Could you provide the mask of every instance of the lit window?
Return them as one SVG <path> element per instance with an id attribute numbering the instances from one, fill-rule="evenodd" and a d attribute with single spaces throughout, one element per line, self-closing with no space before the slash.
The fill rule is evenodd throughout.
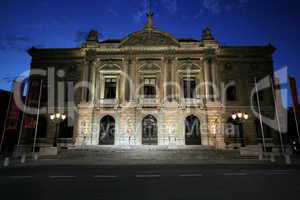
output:
<path id="1" fill-rule="evenodd" d="M 106 80 L 105 78 L 105 94 L 104 98 L 107 99 L 115 99 L 116 97 L 116 79 L 111 78 L 107 78 Z"/>
<path id="2" fill-rule="evenodd" d="M 156 96 L 156 79 L 152 78 L 147 78 L 145 79 L 144 80 L 144 98 L 155 98 Z"/>

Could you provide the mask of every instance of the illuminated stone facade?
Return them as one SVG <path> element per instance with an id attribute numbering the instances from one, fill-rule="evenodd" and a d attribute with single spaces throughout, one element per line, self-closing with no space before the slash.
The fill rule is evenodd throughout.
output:
<path id="1" fill-rule="evenodd" d="M 152 16 L 148 14 L 148 22 L 142 30 L 134 33 L 120 40 L 111 40 L 99 41 L 97 31 L 91 31 L 86 42 L 80 48 L 72 49 L 31 49 L 30 54 L 32 58 L 32 68 L 43 68 L 54 67 L 57 72 L 60 68 L 66 72 L 63 80 L 77 83 L 84 81 L 91 83 L 91 88 L 78 90 L 74 94 L 76 104 L 62 111 L 66 113 L 73 111 L 77 106 L 77 111 L 74 117 L 74 125 L 73 144 L 78 145 L 155 145 L 188 146 L 186 122 L 189 116 L 193 116 L 192 120 L 198 120 L 200 131 L 199 142 L 191 141 L 190 145 L 213 146 L 220 149 L 233 146 L 232 142 L 227 142 L 224 128 L 233 111 L 241 111 L 249 113 L 249 119 L 243 124 L 244 130 L 244 139 L 246 144 L 257 144 L 256 128 L 250 107 L 251 93 L 254 87 L 254 77 L 262 78 L 273 73 L 272 55 L 275 50 L 271 45 L 263 46 L 223 46 L 214 39 L 209 29 L 204 30 L 200 39 L 178 39 L 153 27 Z M 101 143 L 101 119 L 115 124 L 110 141 Z M 226 101 L 226 90 L 223 86 L 232 81 L 236 88 L 236 98 L 230 101 Z M 271 113 L 272 101 L 272 95 L 267 91 L 264 95 L 263 110 L 266 114 Z M 46 142 L 52 143 L 55 132 L 54 124 L 49 121 Z M 187 88 L 184 83 L 193 88 L 192 95 L 185 92 Z M 206 82 L 216 85 L 216 90 L 212 90 Z M 146 98 L 145 93 L 146 89 L 151 96 Z M 149 89 L 144 86 L 150 84 Z M 110 99 L 105 97 L 110 95 Z"/>

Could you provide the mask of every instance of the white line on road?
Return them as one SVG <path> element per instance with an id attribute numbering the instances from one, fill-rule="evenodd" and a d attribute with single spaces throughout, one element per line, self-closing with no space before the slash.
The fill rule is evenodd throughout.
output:
<path id="1" fill-rule="evenodd" d="M 10 178 L 17 179 L 28 179 L 33 177 L 31 176 L 10 176 Z"/>
<path id="2" fill-rule="evenodd" d="M 275 173 L 265 173 L 265 175 L 289 175 L 289 173 L 279 172 Z"/>
<path id="3" fill-rule="evenodd" d="M 158 178 L 162 175 L 136 175 L 136 178 Z"/>
<path id="4" fill-rule="evenodd" d="M 77 177 L 75 176 L 50 176 L 50 178 L 55 179 L 73 179 Z"/>
<path id="5" fill-rule="evenodd" d="M 182 177 L 201 177 L 204 175 L 202 174 L 182 174 L 178 176 Z"/>
<path id="6" fill-rule="evenodd" d="M 93 178 L 117 178 L 117 176 L 113 175 L 97 175 L 93 176 Z"/>
<path id="7" fill-rule="evenodd" d="M 225 173 L 222 175 L 227 176 L 245 176 L 248 174 L 244 173 Z"/>
<path id="8" fill-rule="evenodd" d="M 291 171 L 292 170 L 272 170 L 272 172 L 277 173 L 287 173 Z"/>

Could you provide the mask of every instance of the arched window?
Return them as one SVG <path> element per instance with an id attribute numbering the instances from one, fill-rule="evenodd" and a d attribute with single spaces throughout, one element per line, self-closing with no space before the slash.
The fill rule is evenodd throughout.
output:
<path id="1" fill-rule="evenodd" d="M 228 87 L 226 93 L 226 97 L 227 101 L 236 101 L 237 99 L 237 90 L 235 85 L 232 85 Z"/>

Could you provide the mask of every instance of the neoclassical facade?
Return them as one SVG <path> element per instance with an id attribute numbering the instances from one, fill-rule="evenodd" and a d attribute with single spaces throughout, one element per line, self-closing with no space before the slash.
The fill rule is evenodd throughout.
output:
<path id="1" fill-rule="evenodd" d="M 275 50 L 271 45 L 261 46 L 224 46 L 215 40 L 210 30 L 205 28 L 200 39 L 178 39 L 153 27 L 152 14 L 148 14 L 147 23 L 143 29 L 119 40 L 109 40 L 99 41 L 97 31 L 91 31 L 86 41 L 80 48 L 70 49 L 40 49 L 32 48 L 29 52 L 32 57 L 32 69 L 52 69 L 56 72 L 60 70 L 66 72 L 55 80 L 62 80 L 75 86 L 75 92 L 66 92 L 74 99 L 74 104 L 67 103 L 62 106 L 57 106 L 73 120 L 72 137 L 72 144 L 77 145 L 158 145 L 188 146 L 192 145 L 213 146 L 219 149 L 231 148 L 241 144 L 241 138 L 246 145 L 259 143 L 259 134 L 257 128 L 257 120 L 251 113 L 251 93 L 254 87 L 254 78 L 260 79 L 273 73 L 273 65 L 272 56 Z M 243 134 L 240 129 L 233 128 L 233 133 L 228 133 L 226 128 L 232 113 L 239 111 L 249 113 L 249 119 L 242 124 Z M 262 100 L 262 110 L 267 115 L 272 115 L 272 96 L 270 91 L 265 90 L 261 96 Z M 47 132 L 41 141 L 51 143 L 55 138 L 55 125 L 48 119 Z M 88 83 L 89 87 L 79 87 L 78 83 Z"/>

